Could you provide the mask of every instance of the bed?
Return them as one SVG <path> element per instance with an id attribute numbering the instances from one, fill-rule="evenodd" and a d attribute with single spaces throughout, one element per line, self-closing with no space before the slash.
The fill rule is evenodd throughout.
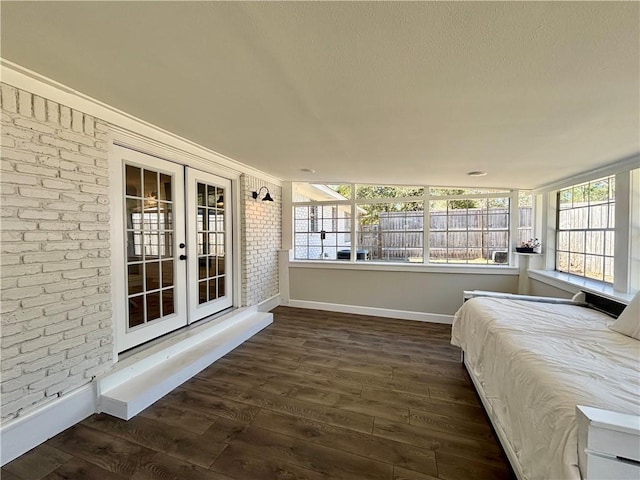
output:
<path id="1" fill-rule="evenodd" d="M 567 300 L 505 295 L 501 298 L 464 292 L 469 298 L 455 315 L 452 327 L 452 343 L 463 349 L 463 361 L 472 379 L 517 477 L 522 480 L 546 479 L 589 480 L 598 478 L 623 479 L 640 479 L 640 414 L 640 341 L 607 328 L 615 320 L 604 313 Z"/>

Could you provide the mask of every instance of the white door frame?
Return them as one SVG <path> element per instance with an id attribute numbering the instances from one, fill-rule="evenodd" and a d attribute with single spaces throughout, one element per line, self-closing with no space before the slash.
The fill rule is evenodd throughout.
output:
<path id="1" fill-rule="evenodd" d="M 186 242 L 184 196 L 184 167 L 178 164 L 160 159 L 123 147 L 115 146 L 113 168 L 119 172 L 119 181 L 112 186 L 114 196 L 112 206 L 113 223 L 119 226 L 119 233 L 111 239 L 114 254 L 122 259 L 121 267 L 111 272 L 115 281 L 114 297 L 120 300 L 114 306 L 114 315 L 119 320 L 115 322 L 115 338 L 118 351 L 126 350 L 156 338 L 186 325 L 188 317 L 188 311 L 186 299 L 187 293 L 186 262 L 177 259 L 181 252 L 177 245 Z M 173 179 L 173 234 L 172 243 L 174 298 L 174 312 L 170 315 L 133 328 L 127 326 L 127 281 L 125 244 L 126 240 L 124 233 L 126 231 L 124 209 L 124 166 L 125 162 L 132 165 L 151 168 L 172 175 Z M 153 165 L 150 161 L 158 163 Z"/>
<path id="2" fill-rule="evenodd" d="M 113 147 L 120 146 L 134 150 L 207 172 L 229 179 L 232 183 L 231 191 L 233 202 L 232 238 L 234 253 L 232 262 L 233 268 L 233 308 L 239 308 L 242 304 L 241 253 L 240 222 L 241 217 L 240 194 L 240 171 L 233 169 L 197 154 L 197 150 L 192 144 L 185 144 L 189 147 L 194 147 L 192 152 L 166 143 L 154 140 L 115 125 L 110 125 L 109 140 L 110 147 L 109 152 L 109 181 L 111 186 L 109 190 L 110 210 L 112 214 L 110 223 L 111 253 L 111 277 L 112 309 L 113 313 L 112 324 L 114 339 L 116 339 L 116 326 L 119 321 L 123 322 L 125 318 L 118 316 L 118 309 L 123 310 L 119 304 L 126 300 L 123 282 L 118 280 L 117 272 L 121 271 L 125 262 L 125 253 L 119 242 L 113 241 L 122 235 L 122 222 L 118 222 L 114 217 L 115 205 L 118 201 L 122 202 L 121 185 L 122 180 L 121 169 L 116 167 L 114 159 L 117 158 Z M 117 363 L 119 355 L 117 341 L 113 341 L 113 361 Z M 177 143 L 184 142 L 179 137 Z M 214 152 L 204 152 L 215 156 Z"/>
<path id="3" fill-rule="evenodd" d="M 229 201 L 232 197 L 232 183 L 228 179 L 192 168 L 187 168 L 185 190 L 186 194 L 187 248 L 188 276 L 187 280 L 188 290 L 188 307 L 190 324 L 233 306 L 234 286 L 233 255 L 237 255 L 234 250 L 232 230 L 233 223 L 233 212 L 232 208 L 233 202 Z M 195 187 L 198 182 L 215 185 L 224 188 L 226 200 L 224 204 L 224 218 L 225 228 L 224 235 L 225 255 L 224 259 L 225 271 L 225 296 L 220 299 L 199 305 L 199 294 L 197 272 L 199 272 L 199 262 L 195 215 L 198 208 L 196 200 L 197 194 Z"/>

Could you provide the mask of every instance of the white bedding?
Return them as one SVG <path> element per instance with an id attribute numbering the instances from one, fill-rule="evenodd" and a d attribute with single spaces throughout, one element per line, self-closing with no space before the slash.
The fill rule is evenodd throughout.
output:
<path id="1" fill-rule="evenodd" d="M 491 298 L 472 298 L 454 316 L 451 342 L 464 350 L 467 365 L 484 390 L 492 418 L 504 432 L 519 460 L 524 477 L 529 480 L 540 479 L 549 480 L 580 479 L 577 454 L 577 428 L 575 418 L 575 405 L 581 405 L 640 415 L 640 341 L 610 330 L 606 327 L 613 319 L 603 314 L 583 307 Z"/>

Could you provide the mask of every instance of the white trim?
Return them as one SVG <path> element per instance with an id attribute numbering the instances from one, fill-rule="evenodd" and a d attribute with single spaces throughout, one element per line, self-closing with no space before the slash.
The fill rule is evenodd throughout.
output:
<path id="1" fill-rule="evenodd" d="M 634 269 L 633 251 L 638 247 L 633 246 L 634 237 L 637 241 L 637 230 L 633 222 L 639 194 L 635 189 L 640 174 L 637 169 L 639 156 L 630 157 L 634 162 L 627 161 L 619 162 L 615 170 L 616 186 L 616 195 L 615 222 L 616 228 L 614 258 L 614 285 L 607 283 L 555 270 L 556 254 L 556 241 L 557 191 L 547 191 L 540 196 L 544 206 L 540 220 L 545 227 L 542 241 L 545 246 L 545 261 L 544 270 L 530 270 L 528 277 L 574 294 L 581 290 L 593 293 L 627 304 L 638 287 L 637 273 Z M 570 184 L 575 185 L 601 177 L 605 174 L 597 170 L 581 176 L 572 178 Z M 558 190 L 568 185 L 557 186 Z M 636 170 L 630 172 L 630 167 Z"/>
<path id="2" fill-rule="evenodd" d="M 175 281 L 174 287 L 175 309 L 172 314 L 133 328 L 128 327 L 126 305 L 129 297 L 126 291 L 127 277 L 126 269 L 127 255 L 125 250 L 127 225 L 125 225 L 124 200 L 124 164 L 138 165 L 171 175 L 173 179 L 173 251 L 176 256 L 182 252 L 177 247 L 179 243 L 185 243 L 184 169 L 182 165 L 162 159 L 124 147 L 114 145 L 112 151 L 114 156 L 111 160 L 111 169 L 114 182 L 111 186 L 111 229 L 113 229 L 111 238 L 112 254 L 112 290 L 114 294 L 113 306 L 114 304 L 113 320 L 117 350 L 121 352 L 163 335 L 187 324 L 189 317 L 187 298 L 187 269 L 185 263 L 174 259 Z"/>
<path id="3" fill-rule="evenodd" d="M 615 176 L 615 217 L 614 256 L 613 260 L 614 268 L 614 274 L 613 285 L 615 291 L 625 292 L 629 292 L 630 277 L 631 241 L 630 235 L 632 226 L 631 208 L 632 194 L 631 189 L 632 185 L 630 171 L 619 172 Z"/>
<path id="4" fill-rule="evenodd" d="M 534 193 L 543 193 L 558 190 L 570 186 L 577 185 L 581 183 L 627 171 L 638 168 L 640 161 L 640 153 L 635 154 L 621 159 L 615 162 L 590 170 L 586 172 L 546 184 L 541 185 L 533 189 Z"/>
<path id="5" fill-rule="evenodd" d="M 633 291 L 640 290 L 640 168 L 630 171 L 630 189 L 629 218 L 630 224 L 629 228 L 630 232 L 629 259 L 629 279 L 628 290 Z"/>
<path id="6" fill-rule="evenodd" d="M 290 287 L 289 264 L 289 259 L 291 254 L 291 250 L 285 249 L 280 249 L 278 252 L 279 285 L 279 287 L 281 304 L 288 304 L 290 297 Z"/>
<path id="7" fill-rule="evenodd" d="M 267 299 L 262 301 L 257 304 L 256 308 L 258 312 L 269 312 L 281 304 L 281 296 L 279 293 Z"/>
<path id="8" fill-rule="evenodd" d="M 109 123 L 112 128 L 115 124 L 121 132 L 129 132 L 135 135 L 140 135 L 147 138 L 149 143 L 156 142 L 173 147 L 187 154 L 204 159 L 212 166 L 243 173 L 262 178 L 270 183 L 280 186 L 281 180 L 260 170 L 239 162 L 138 118 L 44 76 L 0 57 L 0 75 L 2 82 L 27 91 L 93 116 Z"/>
<path id="9" fill-rule="evenodd" d="M 163 142 L 147 137 L 114 124 L 109 124 L 109 128 L 112 140 L 116 145 L 120 146 L 168 161 L 175 163 L 208 173 L 213 172 L 217 175 L 229 179 L 234 179 L 239 177 L 241 173 L 239 170 L 223 165 L 216 163 L 205 157 L 183 149 L 175 145 Z"/>
<path id="10" fill-rule="evenodd" d="M 121 272 L 125 263 L 125 246 L 122 240 L 123 235 L 124 215 L 123 209 L 124 195 L 124 177 L 122 169 L 122 160 L 118 158 L 119 147 L 113 142 L 112 134 L 110 134 L 108 157 L 109 165 L 109 209 L 110 213 L 109 226 L 110 235 L 109 239 L 111 278 L 110 284 L 111 296 L 111 326 L 113 337 L 113 364 L 118 363 L 119 353 L 119 348 L 117 339 L 119 335 L 118 321 L 124 322 L 125 302 L 126 295 L 124 279 L 124 274 L 118 276 L 115 272 Z"/>
<path id="11" fill-rule="evenodd" d="M 282 240 L 282 249 L 293 250 L 293 238 L 294 232 L 293 221 L 292 192 L 292 182 L 286 180 L 282 185 L 282 191 L 281 195 L 282 201 L 282 232 L 281 236 Z"/>
<path id="12" fill-rule="evenodd" d="M 234 283 L 233 259 L 236 253 L 233 249 L 233 231 L 232 198 L 231 180 L 209 173 L 187 167 L 185 177 L 186 207 L 186 250 L 181 250 L 187 254 L 187 276 L 186 280 L 188 303 L 188 323 L 193 323 L 208 316 L 213 315 L 233 306 L 234 299 L 233 295 Z M 200 304 L 199 299 L 199 281 L 198 224 L 197 216 L 199 209 L 197 202 L 197 183 L 224 188 L 226 199 L 223 205 L 223 225 L 225 248 L 224 263 L 226 276 L 224 285 L 225 291 L 222 297 Z"/>
<path id="13" fill-rule="evenodd" d="M 518 275 L 518 268 L 515 266 L 483 265 L 472 265 L 462 264 L 458 265 L 448 264 L 397 263 L 368 262 L 326 261 L 293 260 L 288 264 L 292 268 L 308 268 L 331 269 L 385 271 L 414 272 L 439 273 L 470 274 L 493 275 Z"/>
<path id="14" fill-rule="evenodd" d="M 54 436 L 88 417 L 96 412 L 96 394 L 95 383 L 92 382 L 73 391 L 23 416 L 18 417 L 4 426 L 0 429 L 1 465 L 4 465 Z"/>
<path id="15" fill-rule="evenodd" d="M 519 190 L 512 190 L 509 195 L 509 217 L 508 221 L 509 225 L 508 233 L 509 237 L 508 250 L 508 264 L 511 265 L 516 264 L 519 268 L 519 262 L 514 261 L 514 251 L 516 246 L 518 246 L 518 227 L 520 223 L 519 210 Z"/>
<path id="16" fill-rule="evenodd" d="M 241 180 L 239 177 L 231 181 L 231 192 L 233 200 L 232 207 L 232 246 L 234 254 L 232 260 L 233 286 L 233 307 L 240 308 L 244 300 L 242 297 L 242 260 L 243 258 L 241 225 L 243 218 L 243 211 L 242 213 L 243 203 L 241 197 L 242 191 Z"/>
<path id="17" fill-rule="evenodd" d="M 426 322 L 448 324 L 452 324 L 453 320 L 453 315 L 449 315 L 391 309 L 339 304 L 291 299 L 287 305 L 291 307 L 346 313 L 365 315 Z"/>

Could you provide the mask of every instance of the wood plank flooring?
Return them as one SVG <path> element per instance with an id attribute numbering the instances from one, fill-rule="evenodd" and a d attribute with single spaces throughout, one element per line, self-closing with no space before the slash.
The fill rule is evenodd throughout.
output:
<path id="1" fill-rule="evenodd" d="M 124 480 L 295 480 L 416 480 L 515 479 L 492 430 L 460 359 L 460 351 L 449 343 L 451 326 L 282 307 L 275 308 L 273 324 L 128 422 L 99 413 L 65 431 L 2 468 L 2 480 Z"/>

